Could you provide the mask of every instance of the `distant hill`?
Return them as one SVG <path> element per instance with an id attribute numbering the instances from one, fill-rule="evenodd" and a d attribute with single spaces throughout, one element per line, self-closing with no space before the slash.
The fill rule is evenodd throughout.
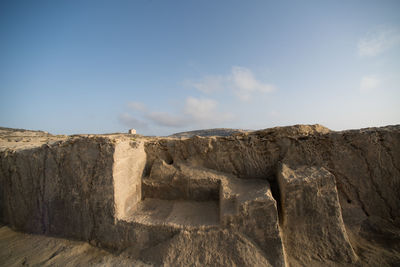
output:
<path id="1" fill-rule="evenodd" d="M 52 135 L 47 132 L 38 130 L 34 130 L 20 129 L 14 128 L 0 127 L 0 136 L 47 136 Z"/>
<path id="2" fill-rule="evenodd" d="M 240 133 L 249 132 L 249 130 L 238 129 L 222 128 L 215 128 L 213 129 L 195 130 L 193 131 L 181 132 L 170 135 L 170 137 L 184 137 L 203 136 L 229 136 L 235 133 Z"/>

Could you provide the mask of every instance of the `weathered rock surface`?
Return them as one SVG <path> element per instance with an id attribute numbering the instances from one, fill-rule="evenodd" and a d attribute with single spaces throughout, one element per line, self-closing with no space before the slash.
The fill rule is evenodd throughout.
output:
<path id="1" fill-rule="evenodd" d="M 299 125 L 290 127 L 280 127 L 252 132 L 239 132 L 229 136 L 162 138 L 134 136 L 129 134 L 62 136 L 55 136 L 42 132 L 33 132 L 0 128 L 0 222 L 20 231 L 75 239 L 89 242 L 93 245 L 110 249 L 116 255 L 122 251 L 131 258 L 151 265 L 178 266 L 228 266 L 400 266 L 400 126 L 393 126 L 336 132 L 319 125 Z M 2 256 L 0 265 L 8 263 Z"/>
<path id="2" fill-rule="evenodd" d="M 278 179 L 279 188 L 280 188 L 282 220 L 282 227 L 284 235 L 283 239 L 288 257 L 291 261 L 291 265 L 310 265 L 310 262 L 315 261 L 323 262 L 327 260 L 333 261 L 339 264 L 356 262 L 356 256 L 349 241 L 342 217 L 334 176 L 328 171 L 322 167 L 307 167 L 303 166 L 293 169 L 284 164 L 279 168 Z"/>
<path id="3" fill-rule="evenodd" d="M 16 232 L 5 226 L 0 227 L 0 266 L 72 266 L 125 266 L 150 267 L 151 265 L 146 264 L 131 257 L 129 253 L 123 252 L 118 255 L 112 253 L 92 246 L 84 242 L 73 241 L 64 239 Z"/>

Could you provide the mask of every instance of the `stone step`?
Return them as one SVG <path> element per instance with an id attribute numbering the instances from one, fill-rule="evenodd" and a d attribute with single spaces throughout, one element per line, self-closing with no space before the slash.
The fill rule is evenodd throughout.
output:
<path id="1" fill-rule="evenodd" d="M 128 222 L 134 222 L 146 225 L 166 226 L 178 228 L 192 229 L 195 228 L 210 228 L 219 226 L 219 203 L 216 201 L 193 201 L 171 200 L 165 200 L 159 199 L 147 198 L 138 203 L 136 209 L 125 220 Z"/>
<path id="2" fill-rule="evenodd" d="M 254 200 L 263 201 L 267 198 L 268 199 L 267 195 L 270 190 L 269 182 L 267 180 L 253 179 L 240 179 L 231 177 L 221 180 L 220 195 L 220 218 L 223 223 L 227 223 L 235 217 L 240 216 L 241 207 L 250 201 L 250 202 Z"/>

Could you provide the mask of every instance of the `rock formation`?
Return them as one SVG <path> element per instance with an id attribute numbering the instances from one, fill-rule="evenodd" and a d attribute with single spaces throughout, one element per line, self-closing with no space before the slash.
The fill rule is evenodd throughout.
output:
<path id="1" fill-rule="evenodd" d="M 109 250 L 116 255 L 122 253 L 139 262 L 155 266 L 353 266 L 400 266 L 400 126 L 393 126 L 336 132 L 319 125 L 297 125 L 289 127 L 280 127 L 251 132 L 235 132 L 228 136 L 152 137 L 124 134 L 99 135 L 55 136 L 45 133 L 0 128 L 0 221 L 18 231 L 85 241 L 95 246 Z M 6 261 L 0 257 L 0 264 Z"/>

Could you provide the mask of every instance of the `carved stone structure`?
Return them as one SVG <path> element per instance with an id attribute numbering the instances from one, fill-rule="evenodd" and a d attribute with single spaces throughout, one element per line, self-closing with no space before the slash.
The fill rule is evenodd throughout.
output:
<path id="1" fill-rule="evenodd" d="M 125 251 L 133 258 L 157 266 L 206 266 L 319 266 L 323 265 L 358 266 L 394 266 L 400 262 L 400 126 L 334 132 L 319 125 L 299 125 L 290 127 L 275 128 L 220 137 L 163 138 L 138 137 L 134 139 L 126 135 L 80 136 L 55 136 L 40 133 L 0 130 L 0 221 L 20 231 L 80 240 L 118 252 Z"/>

